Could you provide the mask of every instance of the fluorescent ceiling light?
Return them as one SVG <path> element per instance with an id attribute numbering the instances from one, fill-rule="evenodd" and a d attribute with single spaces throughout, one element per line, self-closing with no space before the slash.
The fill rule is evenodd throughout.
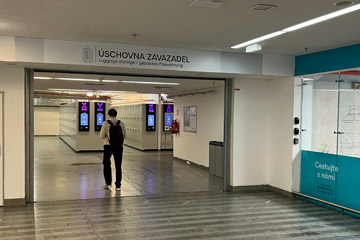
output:
<path id="1" fill-rule="evenodd" d="M 358 4 L 353 6 L 352 6 L 335 12 L 318 17 L 313 19 L 284 29 L 283 31 L 288 32 L 294 31 L 308 26 L 322 22 L 339 16 L 355 11 L 360 9 L 360 4 Z"/>
<path id="2" fill-rule="evenodd" d="M 100 80 L 98 79 L 91 79 L 75 78 L 53 78 L 56 80 L 62 80 L 77 81 L 89 81 L 96 82 L 100 82 Z"/>
<path id="3" fill-rule="evenodd" d="M 92 97 L 94 95 L 91 93 L 87 93 L 87 96 Z"/>
<path id="4" fill-rule="evenodd" d="M 304 81 L 314 81 L 316 79 L 310 78 L 303 78 Z"/>
<path id="5" fill-rule="evenodd" d="M 92 90 L 78 89 L 66 89 L 52 88 L 48 88 L 48 90 L 55 91 L 76 91 L 85 92 L 94 91 Z"/>
<path id="6" fill-rule="evenodd" d="M 236 49 L 240 48 L 245 47 L 252 44 L 261 42 L 262 41 L 290 32 L 316 24 L 330 19 L 350 13 L 356 11 L 360 9 L 360 4 L 357 4 L 350 7 L 331 13 L 312 19 L 295 25 L 276 32 L 268 34 L 264 36 L 245 42 L 231 47 L 231 48 Z"/>
<path id="7" fill-rule="evenodd" d="M 133 81 L 120 81 L 123 83 L 139 84 L 145 84 L 160 85 L 180 85 L 180 83 L 176 83 L 162 82 L 149 82 Z"/>
<path id="8" fill-rule="evenodd" d="M 278 31 L 277 32 L 271 33 L 261 37 L 245 42 L 231 47 L 231 48 L 236 49 L 248 46 L 249 45 L 257 43 L 268 39 L 273 38 L 280 35 L 284 34 L 286 32 Z"/>
<path id="9" fill-rule="evenodd" d="M 102 80 L 102 82 L 121 82 L 118 80 L 109 80 L 106 79 Z"/>
<path id="10" fill-rule="evenodd" d="M 53 79 L 52 77 L 34 77 L 34 79 L 48 80 Z"/>

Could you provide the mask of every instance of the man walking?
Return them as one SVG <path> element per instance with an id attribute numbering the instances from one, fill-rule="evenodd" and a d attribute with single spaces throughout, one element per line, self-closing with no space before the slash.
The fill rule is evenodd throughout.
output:
<path id="1" fill-rule="evenodd" d="M 121 164 L 122 166 L 123 144 L 124 140 L 126 136 L 126 131 L 124 123 L 116 119 L 117 111 L 114 109 L 110 109 L 108 112 L 108 120 L 104 122 L 101 129 L 100 136 L 104 141 L 103 167 L 103 171 L 105 180 L 105 184 L 104 189 L 111 189 L 112 179 L 111 163 L 110 159 L 113 154 L 114 157 L 116 172 L 116 180 L 115 184 L 117 192 L 121 190 L 122 173 Z"/>

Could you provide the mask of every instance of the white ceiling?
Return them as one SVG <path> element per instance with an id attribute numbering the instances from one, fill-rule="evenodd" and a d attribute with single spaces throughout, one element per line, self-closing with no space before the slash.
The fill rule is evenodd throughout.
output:
<path id="1" fill-rule="evenodd" d="M 76 0 L 0 0 L 0 35 L 69 40 L 83 41 L 110 42 L 203 50 L 231 51 L 230 46 L 261 36 L 339 9 L 332 0 L 226 0 L 226 4 L 216 9 L 193 7 L 188 6 L 193 0 Z M 304 48 L 308 48 L 308 53 L 353 44 L 360 42 L 360 33 L 357 29 L 357 25 L 360 21 L 360 10 L 305 29 L 283 35 L 279 37 L 264 42 L 262 54 L 298 55 L 305 53 Z M 256 11 L 249 9 L 258 3 L 277 4 L 276 8 L 266 11 Z M 132 34 L 138 34 L 137 38 L 133 38 Z M 360 0 L 352 0 L 357 4 Z"/>

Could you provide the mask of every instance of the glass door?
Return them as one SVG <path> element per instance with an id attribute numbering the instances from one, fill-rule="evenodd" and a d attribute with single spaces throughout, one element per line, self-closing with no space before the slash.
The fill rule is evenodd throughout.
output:
<path id="1" fill-rule="evenodd" d="M 360 72 L 355 71 L 341 72 L 341 79 L 339 87 L 339 91 L 338 138 L 338 155 L 337 157 L 338 167 L 336 203 L 353 209 L 360 210 L 360 128 Z"/>
<path id="2" fill-rule="evenodd" d="M 304 79 L 303 84 L 302 111 L 301 160 L 301 184 L 300 189 L 301 193 L 327 201 L 335 203 L 336 197 L 336 173 L 337 163 L 338 113 L 339 75 L 327 74 Z"/>

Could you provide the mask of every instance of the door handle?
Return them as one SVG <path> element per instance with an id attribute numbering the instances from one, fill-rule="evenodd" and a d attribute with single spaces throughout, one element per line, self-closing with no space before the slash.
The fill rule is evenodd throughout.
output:
<path id="1" fill-rule="evenodd" d="M 344 134 L 344 132 L 340 132 L 334 131 L 334 134 Z"/>

